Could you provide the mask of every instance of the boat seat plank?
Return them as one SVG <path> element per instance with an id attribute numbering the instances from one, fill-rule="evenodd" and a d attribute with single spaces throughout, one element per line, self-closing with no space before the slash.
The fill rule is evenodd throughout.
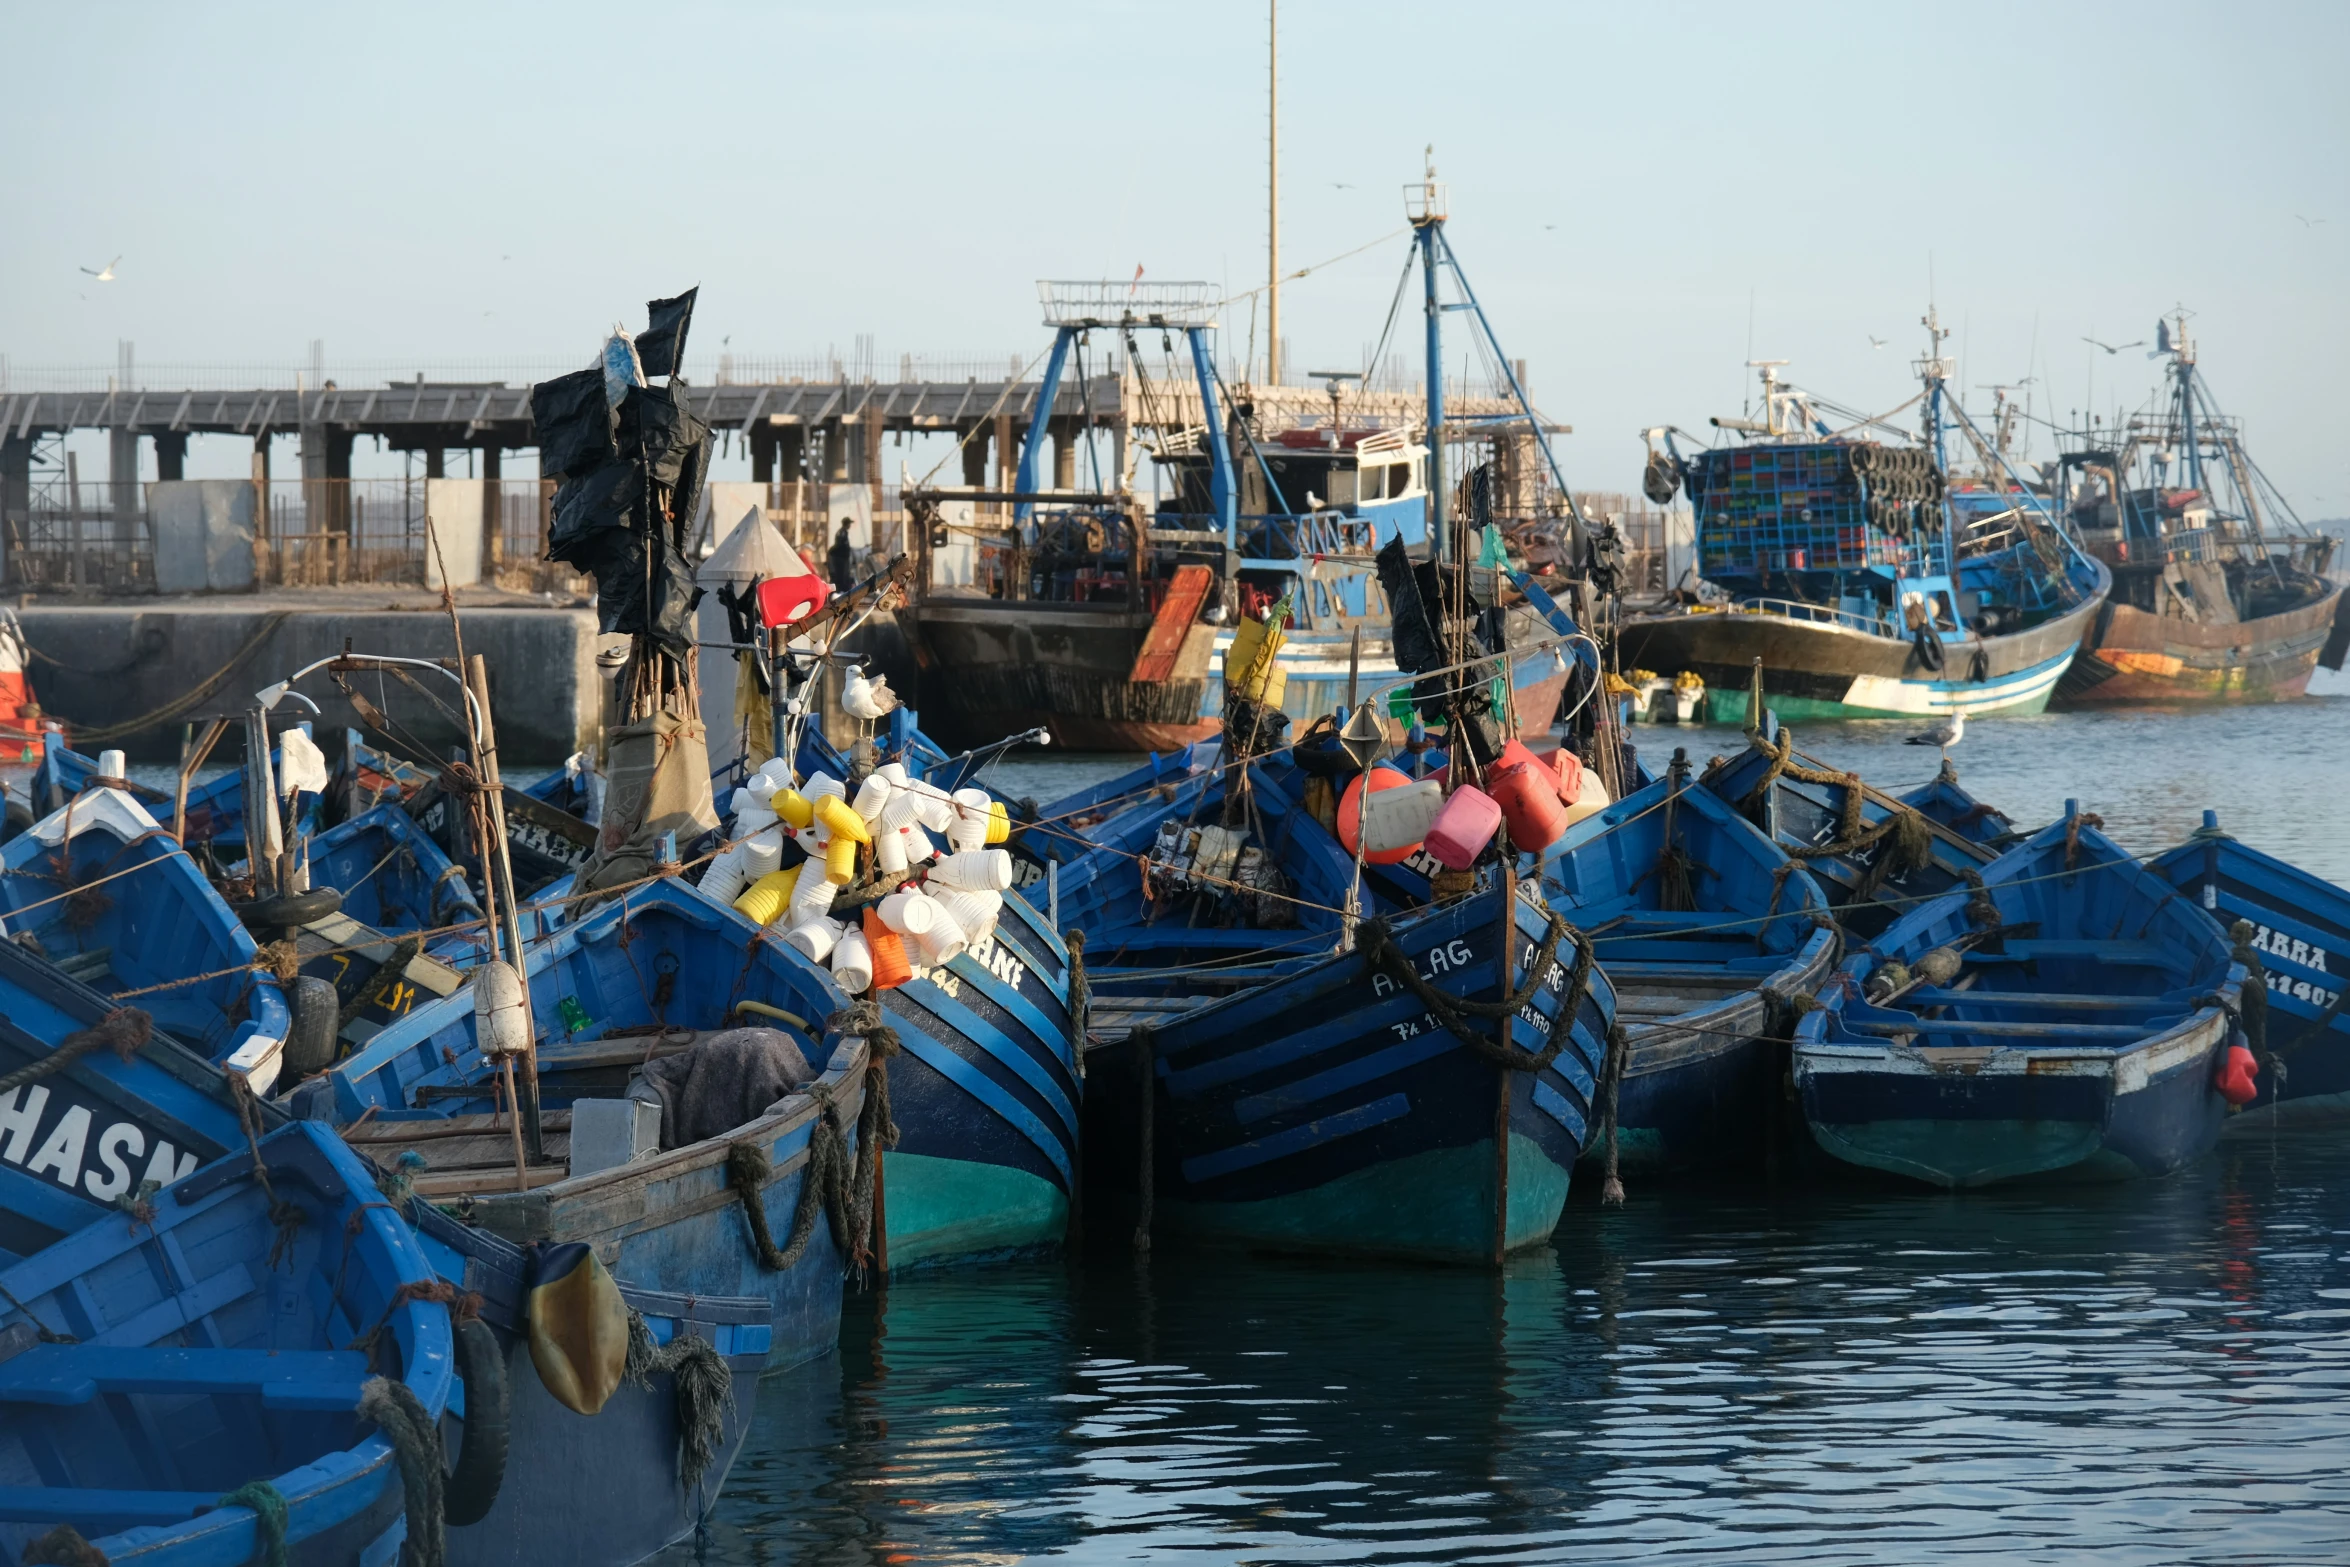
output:
<path id="1" fill-rule="evenodd" d="M 111 1533 L 134 1527 L 182 1523 L 218 1506 L 219 1497 L 216 1491 L 197 1492 L 125 1490 L 70 1487 L 0 1486 L 0 1521 L 25 1524 L 71 1523 L 94 1534 Z"/>
<path id="2" fill-rule="evenodd" d="M 2102 1024 L 2065 1021 L 2033 1022 L 1997 1022 L 1950 1019 L 1923 1019 L 1896 1023 L 1856 1019 L 1850 1025 L 1859 1031 L 1876 1035 L 1913 1034 L 1970 1034 L 1988 1037 L 2047 1038 L 2134 1040 L 2150 1037 L 2156 1030 L 2149 1021 L 2131 1024 Z"/>
<path id="3" fill-rule="evenodd" d="M 1903 1005 L 1921 1007 L 1941 1005 L 1974 1005 L 2043 1007 L 2053 1010 L 2179 1010 L 2185 1007 L 2184 997 L 2159 995 L 2096 995 L 2072 993 L 2015 991 L 1997 992 L 1969 989 L 1927 989 L 1913 992 L 1903 999 Z"/>
<path id="4" fill-rule="evenodd" d="M 371 1374 L 367 1354 L 353 1351 L 271 1351 L 87 1344 L 41 1344 L 0 1364 L 0 1402 L 60 1406 L 86 1404 L 102 1394 L 215 1394 L 258 1395 L 267 1409 L 344 1412 L 357 1408 L 361 1386 Z"/>
<path id="5" fill-rule="evenodd" d="M 1964 955 L 1967 961 L 1985 963 L 2029 961 L 2040 958 L 2082 958 L 2115 965 L 2169 967 L 2178 959 L 2176 954 L 2155 943 L 2143 941 L 2112 941 L 2042 938 L 2011 938 L 2004 943 L 2007 952 L 1998 955 L 1973 950 Z"/>
<path id="6" fill-rule="evenodd" d="M 495 1135 L 511 1138 L 512 1117 L 502 1113 L 402 1119 L 373 1119 L 342 1129 L 344 1140 L 357 1148 L 389 1143 L 403 1148 L 430 1140 Z M 542 1113 L 541 1123 L 543 1134 L 568 1134 L 573 1113 L 568 1109 L 553 1109 Z"/>

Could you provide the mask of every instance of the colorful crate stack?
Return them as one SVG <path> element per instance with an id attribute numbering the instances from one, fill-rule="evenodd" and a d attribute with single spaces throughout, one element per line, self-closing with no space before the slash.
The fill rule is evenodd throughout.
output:
<path id="1" fill-rule="evenodd" d="M 1853 471 L 1849 444 L 1733 447 L 1704 453 L 1689 464 L 1688 478 L 1696 519 L 1701 574 L 1711 577 L 1753 577 L 1790 572 L 1844 570 L 1902 563 L 1907 549 L 1901 540 L 1869 525 L 1863 484 Z"/>

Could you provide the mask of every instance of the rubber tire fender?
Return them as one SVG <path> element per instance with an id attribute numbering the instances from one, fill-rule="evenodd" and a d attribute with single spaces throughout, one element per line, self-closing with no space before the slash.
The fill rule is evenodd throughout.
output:
<path id="1" fill-rule="evenodd" d="M 340 1003 L 335 986 L 329 981 L 313 975 L 298 975 L 286 989 L 291 1022 L 283 1053 L 283 1070 L 289 1082 L 321 1073 L 335 1064 L 339 1050 L 338 1032 Z"/>
<path id="2" fill-rule="evenodd" d="M 251 928 L 274 930 L 304 925 L 340 912 L 343 896 L 337 888 L 321 887 L 306 892 L 278 895 L 237 906 L 236 911 L 241 921 Z"/>
<path id="3" fill-rule="evenodd" d="M 510 1390 L 504 1355 L 494 1329 L 477 1317 L 453 1322 L 457 1369 L 466 1394 L 462 1445 L 444 1488 L 444 1519 L 452 1527 L 479 1523 L 490 1513 L 500 1490 L 508 1459 L 510 1416 Z"/>

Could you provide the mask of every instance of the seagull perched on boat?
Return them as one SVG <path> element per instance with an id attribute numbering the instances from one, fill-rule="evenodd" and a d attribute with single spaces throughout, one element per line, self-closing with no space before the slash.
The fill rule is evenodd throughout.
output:
<path id="1" fill-rule="evenodd" d="M 1904 743 L 1914 745 L 1935 745 L 1945 753 L 1963 739 L 1964 712 L 1954 710 L 1943 717 L 1942 721 L 1929 731 L 1908 737 Z"/>
<path id="2" fill-rule="evenodd" d="M 92 269 L 85 267 L 78 268 L 99 282 L 104 283 L 115 281 L 115 267 L 122 258 L 118 255 L 107 263 L 102 269 Z"/>

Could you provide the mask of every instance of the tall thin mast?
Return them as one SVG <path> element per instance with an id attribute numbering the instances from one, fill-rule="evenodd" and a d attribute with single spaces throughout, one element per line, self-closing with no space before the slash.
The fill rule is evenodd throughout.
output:
<path id="1" fill-rule="evenodd" d="M 1441 191 L 1435 179 L 1432 146 L 1428 147 L 1424 182 L 1415 189 L 1407 186 L 1407 214 L 1414 228 L 1425 282 L 1426 389 L 1430 550 L 1432 560 L 1443 561 L 1450 556 L 1450 512 L 1443 443 L 1444 395 L 1438 244 L 1445 213 Z"/>
<path id="2" fill-rule="evenodd" d="M 1269 174 L 1268 331 L 1267 384 L 1280 385 L 1281 322 L 1280 313 L 1280 259 L 1277 38 L 1277 0 L 1268 0 L 1269 45 L 1268 50 L 1269 112 L 1268 150 Z"/>

